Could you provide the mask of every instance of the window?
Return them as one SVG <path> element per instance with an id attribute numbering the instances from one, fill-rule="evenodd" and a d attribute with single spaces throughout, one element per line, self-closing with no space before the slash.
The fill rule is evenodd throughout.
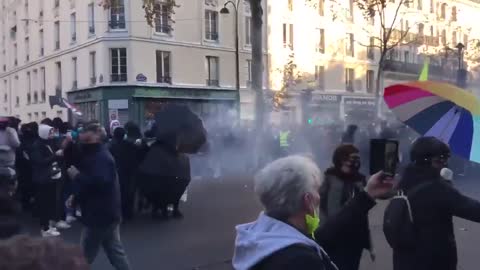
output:
<path id="1" fill-rule="evenodd" d="M 466 47 L 464 48 L 466 51 L 469 42 L 469 38 L 467 34 L 464 34 L 463 37 L 463 45 Z"/>
<path id="2" fill-rule="evenodd" d="M 290 49 L 294 50 L 294 29 L 293 24 L 290 24 L 289 27 L 289 45 Z"/>
<path id="3" fill-rule="evenodd" d="M 421 22 L 418 26 L 418 35 L 423 36 L 424 36 L 424 24 L 422 23 Z"/>
<path id="4" fill-rule="evenodd" d="M 25 23 L 25 35 L 28 35 L 29 31 L 29 20 L 26 20 Z"/>
<path id="5" fill-rule="evenodd" d="M 26 75 L 27 92 L 27 93 L 31 93 L 32 89 L 31 88 L 32 85 L 31 80 L 31 73 L 29 72 L 27 72 Z"/>
<path id="6" fill-rule="evenodd" d="M 33 103 L 36 104 L 38 103 L 38 93 L 35 91 L 33 95 Z"/>
<path id="7" fill-rule="evenodd" d="M 111 81 L 114 82 L 126 82 L 127 80 L 127 55 L 126 48 L 113 48 L 115 49 L 111 49 Z"/>
<path id="8" fill-rule="evenodd" d="M 28 36 L 26 39 L 25 37 L 25 48 L 26 62 L 29 62 L 30 60 L 30 44 Z"/>
<path id="9" fill-rule="evenodd" d="M 76 13 L 72 13 L 70 17 L 71 34 L 71 41 L 72 43 L 76 42 Z"/>
<path id="10" fill-rule="evenodd" d="M 324 29 L 318 29 L 318 36 L 319 34 L 317 48 L 316 47 L 318 53 L 319 52 L 323 54 L 325 53 L 325 33 Z"/>
<path id="11" fill-rule="evenodd" d="M 434 0 L 430 0 L 430 13 L 433 13 L 431 14 L 435 13 L 435 5 Z"/>
<path id="12" fill-rule="evenodd" d="M 169 21 L 170 11 L 169 6 L 164 3 L 160 3 L 155 5 L 155 32 L 157 33 L 170 34 L 171 31 L 170 20 Z"/>
<path id="13" fill-rule="evenodd" d="M 90 52 L 89 56 L 90 66 L 90 83 L 91 85 L 95 85 L 96 83 L 96 52 Z"/>
<path id="14" fill-rule="evenodd" d="M 423 8 L 423 0 L 417 0 L 417 8 L 418 10 L 422 10 Z"/>
<path id="15" fill-rule="evenodd" d="M 430 36 L 433 37 L 434 35 L 434 27 L 432 26 L 430 26 Z"/>
<path id="16" fill-rule="evenodd" d="M 59 50 L 60 48 L 60 25 L 58 21 L 57 20 L 54 24 L 54 32 L 55 44 L 54 46 L 55 50 Z"/>
<path id="17" fill-rule="evenodd" d="M 125 9 L 124 0 L 116 0 L 110 9 L 110 19 L 109 26 L 110 24 L 110 29 L 115 30 L 120 29 L 124 29 L 126 28 L 125 15 Z"/>
<path id="18" fill-rule="evenodd" d="M 410 52 L 408 51 L 404 51 L 404 62 L 406 63 L 410 63 L 411 61 L 410 56 Z"/>
<path id="19" fill-rule="evenodd" d="M 375 82 L 374 75 L 374 71 L 372 70 L 367 70 L 366 79 L 366 89 L 368 93 L 373 93 L 374 91 L 374 80 Z"/>
<path id="20" fill-rule="evenodd" d="M 55 8 L 58 8 L 60 4 L 60 0 L 55 0 L 54 5 Z"/>
<path id="21" fill-rule="evenodd" d="M 349 0 L 349 12 L 348 16 L 349 15 L 348 19 L 349 21 L 353 21 L 354 13 L 354 0 Z"/>
<path id="22" fill-rule="evenodd" d="M 247 68 L 247 87 L 251 87 L 252 81 L 252 61 L 250 60 L 246 60 Z"/>
<path id="23" fill-rule="evenodd" d="M 17 59 L 18 55 L 18 48 L 17 44 L 14 44 L 14 66 L 17 66 L 18 64 L 18 57 Z"/>
<path id="24" fill-rule="evenodd" d="M 315 68 L 315 79 L 316 85 L 320 90 L 324 90 L 325 88 L 325 71 L 324 66 L 320 66 L 316 65 Z"/>
<path id="25" fill-rule="evenodd" d="M 73 77 L 72 86 L 72 90 L 74 90 L 78 88 L 77 77 L 77 57 L 73 57 L 72 60 L 72 79 Z"/>
<path id="26" fill-rule="evenodd" d="M 319 15 L 321 16 L 325 16 L 325 0 L 319 0 L 318 7 L 319 11 Z"/>
<path id="27" fill-rule="evenodd" d="M 354 69 L 348 68 L 346 68 L 345 71 L 345 82 L 346 90 L 352 92 L 354 91 L 354 80 L 355 74 Z"/>
<path id="28" fill-rule="evenodd" d="M 403 2 L 405 3 L 404 4 L 406 7 L 410 7 L 410 1 L 412 0 L 407 0 Z"/>
<path id="29" fill-rule="evenodd" d="M 96 34 L 95 33 L 95 18 L 94 7 L 94 3 L 90 3 L 88 6 L 88 24 L 89 30 L 88 30 L 90 35 Z"/>
<path id="30" fill-rule="evenodd" d="M 33 70 L 32 83 L 34 90 L 38 90 L 38 70 L 36 69 Z"/>
<path id="31" fill-rule="evenodd" d="M 458 42 L 457 41 L 457 33 L 458 32 L 454 31 L 452 33 L 452 46 L 456 46 Z"/>
<path id="32" fill-rule="evenodd" d="M 456 6 L 453 6 L 451 12 L 451 20 L 453 21 L 457 21 L 457 10 Z"/>
<path id="33" fill-rule="evenodd" d="M 210 10 L 206 10 L 205 13 L 205 38 L 208 40 L 218 41 L 218 12 Z"/>
<path id="34" fill-rule="evenodd" d="M 374 58 L 375 41 L 375 37 L 370 37 L 369 42 L 369 46 L 367 48 L 367 58 L 370 60 L 374 60 L 375 56 Z"/>
<path id="35" fill-rule="evenodd" d="M 62 84 L 62 67 L 61 62 L 57 62 L 55 63 L 56 67 L 56 72 L 57 70 L 56 77 L 57 75 L 56 82 L 56 93 L 57 95 L 59 91 L 61 94 Z"/>
<path id="36" fill-rule="evenodd" d="M 39 55 L 42 56 L 44 56 L 44 31 L 43 29 L 39 31 L 39 37 L 40 51 Z"/>
<path id="37" fill-rule="evenodd" d="M 219 86 L 219 58 L 214 56 L 207 56 L 206 58 L 207 72 L 207 85 L 210 86 Z"/>
<path id="38" fill-rule="evenodd" d="M 41 84 L 40 82 L 41 97 L 41 101 L 42 103 L 46 101 L 46 77 L 45 68 L 43 67 L 41 68 L 40 69 L 40 76 Z"/>
<path id="39" fill-rule="evenodd" d="M 287 45 L 287 24 L 283 24 L 283 42 L 285 48 Z"/>
<path id="40" fill-rule="evenodd" d="M 441 39 L 442 45 L 446 46 L 447 45 L 446 30 L 444 30 L 446 29 L 442 30 L 441 35 Z"/>
<path id="41" fill-rule="evenodd" d="M 251 45 L 251 17 L 245 17 L 245 45 Z"/>
<path id="42" fill-rule="evenodd" d="M 442 19 L 446 19 L 446 11 L 447 5 L 448 4 L 444 3 L 441 5 L 441 9 L 440 18 Z"/>
<path id="43" fill-rule="evenodd" d="M 347 36 L 346 50 L 345 52 L 347 56 L 355 57 L 354 56 L 354 34 L 351 33 L 347 34 Z"/>
<path id="44" fill-rule="evenodd" d="M 20 103 L 20 99 L 19 96 L 16 96 L 16 98 L 15 107 L 19 107 Z"/>
<path id="45" fill-rule="evenodd" d="M 293 0 L 288 0 L 288 9 L 289 11 L 293 11 Z"/>
<path id="46" fill-rule="evenodd" d="M 47 117 L 47 116 L 46 112 L 43 112 L 41 113 L 42 119 L 46 119 Z"/>
<path id="47" fill-rule="evenodd" d="M 39 120 L 39 113 L 37 112 L 34 113 L 35 121 L 38 122 L 39 122 L 40 118 Z"/>
<path id="48" fill-rule="evenodd" d="M 160 83 L 171 83 L 170 68 L 170 52 L 164 51 L 156 51 L 156 60 L 157 78 L 157 82 Z"/>

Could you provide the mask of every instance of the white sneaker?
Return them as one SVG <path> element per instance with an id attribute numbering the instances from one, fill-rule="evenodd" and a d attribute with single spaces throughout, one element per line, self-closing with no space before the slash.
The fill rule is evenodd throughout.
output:
<path id="1" fill-rule="evenodd" d="M 66 222 L 70 224 L 76 221 L 76 218 L 74 216 L 70 215 L 69 214 L 66 218 Z"/>
<path id="2" fill-rule="evenodd" d="M 57 222 L 55 225 L 56 228 L 61 229 L 68 229 L 72 227 L 65 221 L 61 220 L 62 221 Z"/>
<path id="3" fill-rule="evenodd" d="M 59 232 L 55 229 L 54 228 L 50 228 L 50 229 L 46 231 L 42 230 L 41 231 L 41 236 L 44 237 L 56 237 L 60 236 L 60 232 Z"/>

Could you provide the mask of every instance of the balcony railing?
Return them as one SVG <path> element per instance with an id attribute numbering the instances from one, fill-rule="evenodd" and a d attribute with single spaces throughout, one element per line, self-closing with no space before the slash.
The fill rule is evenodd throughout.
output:
<path id="1" fill-rule="evenodd" d="M 217 80 L 207 79 L 206 82 L 207 86 L 217 86 L 218 88 L 219 84 L 219 80 Z"/>
<path id="2" fill-rule="evenodd" d="M 127 74 L 111 74 L 111 82 L 126 82 L 127 80 Z"/>
<path id="3" fill-rule="evenodd" d="M 400 61 L 390 60 L 385 60 L 384 66 L 384 70 L 387 71 L 402 73 L 419 75 L 423 67 L 423 64 L 409 63 Z M 445 75 L 441 66 L 430 65 L 429 72 L 432 75 L 441 76 Z"/>
<path id="4" fill-rule="evenodd" d="M 171 77 L 169 76 L 160 76 L 158 77 L 157 78 L 157 82 L 160 83 L 164 83 L 171 84 L 172 82 Z"/>

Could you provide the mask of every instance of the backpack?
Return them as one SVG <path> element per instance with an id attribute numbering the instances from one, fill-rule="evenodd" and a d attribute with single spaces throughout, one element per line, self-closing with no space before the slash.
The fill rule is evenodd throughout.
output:
<path id="1" fill-rule="evenodd" d="M 425 182 L 416 186 L 406 193 L 402 190 L 398 191 L 396 196 L 391 199 L 385 211 L 383 227 L 384 234 L 389 245 L 394 249 L 403 249 L 414 248 L 416 241 L 416 231 L 411 207 L 409 199 L 418 192 L 431 184 L 431 182 Z"/>

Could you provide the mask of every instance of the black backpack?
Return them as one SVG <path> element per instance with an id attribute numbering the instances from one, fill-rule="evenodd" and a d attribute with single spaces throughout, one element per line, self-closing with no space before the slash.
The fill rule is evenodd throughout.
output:
<path id="1" fill-rule="evenodd" d="M 430 181 L 419 184 L 406 193 L 400 189 L 397 194 L 389 203 L 385 211 L 383 227 L 384 234 L 389 245 L 395 249 L 406 249 L 415 247 L 416 233 L 412 211 L 409 199 L 418 192 L 431 184 Z"/>

